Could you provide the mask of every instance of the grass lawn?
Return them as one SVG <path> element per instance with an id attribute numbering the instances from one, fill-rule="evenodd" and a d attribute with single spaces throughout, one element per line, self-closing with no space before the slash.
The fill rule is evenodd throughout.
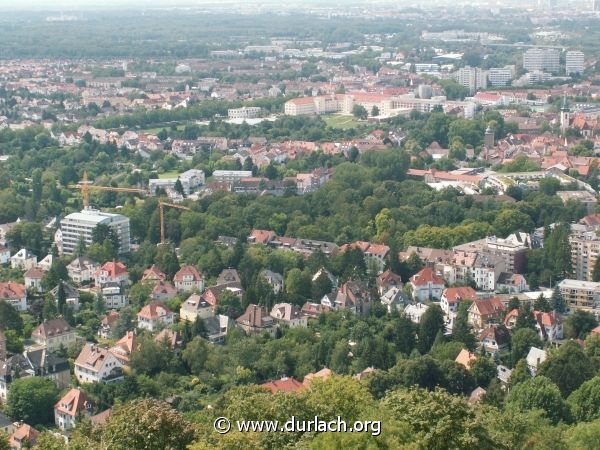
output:
<path id="1" fill-rule="evenodd" d="M 327 126 L 333 128 L 348 129 L 357 127 L 362 125 L 354 116 L 336 115 L 327 115 L 322 117 L 325 122 L 326 122 Z"/>
<path id="2" fill-rule="evenodd" d="M 178 171 L 168 171 L 170 172 L 165 172 L 158 175 L 159 179 L 176 178 L 178 177 L 179 173 Z"/>

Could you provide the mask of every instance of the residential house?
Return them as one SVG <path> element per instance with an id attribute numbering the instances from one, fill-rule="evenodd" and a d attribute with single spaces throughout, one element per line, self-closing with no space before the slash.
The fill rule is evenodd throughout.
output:
<path id="1" fill-rule="evenodd" d="M 250 304 L 242 315 L 236 319 L 236 322 L 247 334 L 251 334 L 267 332 L 269 335 L 274 336 L 277 328 L 277 323 L 269 314 L 266 308 L 254 304 Z"/>
<path id="2" fill-rule="evenodd" d="M 234 325 L 234 323 L 232 319 L 225 315 L 219 315 L 221 314 L 203 319 L 203 323 L 206 331 L 207 339 L 212 343 L 220 343 L 224 342 L 228 332 Z"/>
<path id="3" fill-rule="evenodd" d="M 26 449 L 30 448 L 36 444 L 39 435 L 39 431 L 27 424 L 20 422 L 16 428 L 13 432 L 9 437 L 8 443 L 11 450 L 19 450 Z"/>
<path id="4" fill-rule="evenodd" d="M 555 311 L 550 312 L 534 311 L 533 314 L 536 321 L 536 329 L 540 335 L 542 342 L 554 343 L 563 339 L 563 320 L 560 314 Z"/>
<path id="5" fill-rule="evenodd" d="M 244 292 L 239 283 L 233 282 L 234 283 L 221 284 L 216 286 L 210 287 L 204 291 L 201 297 L 204 301 L 208 303 L 214 309 L 216 309 L 219 303 L 219 299 L 225 292 L 229 292 L 237 296 L 242 299 Z"/>
<path id="6" fill-rule="evenodd" d="M 366 283 L 361 280 L 356 280 L 350 279 L 338 289 L 333 305 L 334 309 L 348 309 L 357 314 L 364 315 L 368 315 L 370 311 L 373 299 Z"/>
<path id="7" fill-rule="evenodd" d="M 477 358 L 477 356 L 466 349 L 462 349 L 459 353 L 455 359 L 455 362 L 462 365 L 467 369 L 470 370 L 472 364 Z"/>
<path id="8" fill-rule="evenodd" d="M 410 304 L 406 306 L 404 310 L 404 314 L 408 319 L 417 324 L 420 323 L 422 317 L 429 307 L 428 305 L 421 303 L 414 304 Z"/>
<path id="9" fill-rule="evenodd" d="M 45 272 L 37 267 L 29 269 L 25 272 L 24 277 L 24 282 L 26 289 L 28 289 L 39 293 L 43 292 L 42 282 Z"/>
<path id="10" fill-rule="evenodd" d="M 54 257 L 51 253 L 47 255 L 44 258 L 38 262 L 36 267 L 41 270 L 46 272 L 49 271 L 55 258 Z"/>
<path id="11" fill-rule="evenodd" d="M 400 275 L 396 274 L 389 269 L 382 273 L 378 276 L 376 282 L 379 295 L 382 296 L 392 288 L 394 287 L 402 290 L 403 284 Z"/>
<path id="12" fill-rule="evenodd" d="M 400 287 L 392 286 L 385 292 L 381 295 L 380 300 L 381 304 L 387 308 L 388 313 L 392 313 L 392 311 L 397 310 L 401 310 L 404 306 L 406 302 L 406 298 Z"/>
<path id="13" fill-rule="evenodd" d="M 306 302 L 301 309 L 302 314 L 303 314 L 309 318 L 318 318 L 322 313 L 327 312 L 332 310 L 332 308 L 328 306 L 318 303 Z"/>
<path id="14" fill-rule="evenodd" d="M 123 283 L 109 282 L 104 284 L 100 291 L 106 308 L 119 310 L 125 307 L 129 304 L 129 300 L 126 293 L 126 287 Z"/>
<path id="15" fill-rule="evenodd" d="M 123 379 L 123 363 L 112 353 L 107 349 L 91 343 L 86 343 L 74 363 L 74 370 L 75 376 L 79 383 L 111 382 Z"/>
<path id="16" fill-rule="evenodd" d="M 473 301 L 477 299 L 476 291 L 471 286 L 465 286 L 461 287 L 455 287 L 447 288 L 444 290 L 440 299 L 440 306 L 442 310 L 446 315 L 450 315 L 453 313 L 457 313 L 459 303 L 463 300 L 469 300 Z"/>
<path id="17" fill-rule="evenodd" d="M 55 423 L 58 428 L 64 432 L 66 432 L 76 427 L 76 425 L 84 418 L 92 416 L 92 404 L 83 391 L 77 388 L 73 388 L 65 396 L 64 395 L 54 407 L 55 419 Z"/>
<path id="18" fill-rule="evenodd" d="M 299 327 L 307 327 L 307 318 L 301 311 L 298 307 L 293 305 L 289 303 L 280 303 L 274 305 L 272 309 L 270 314 L 273 319 L 280 323 L 288 325 L 290 328 Z"/>
<path id="19" fill-rule="evenodd" d="M 27 294 L 25 285 L 10 281 L 8 282 L 0 282 L 0 301 L 4 301 L 8 303 L 20 312 L 23 312 L 27 311 Z"/>
<path id="20" fill-rule="evenodd" d="M 224 269 L 219 275 L 216 282 L 217 286 L 230 284 L 237 283 L 241 286 L 241 280 L 237 270 L 229 268 L 230 269 Z"/>
<path id="21" fill-rule="evenodd" d="M 314 373 L 309 373 L 305 375 L 303 381 L 303 386 L 308 387 L 312 380 L 316 379 L 320 379 L 325 380 L 329 378 L 333 375 L 333 371 L 326 367 Z"/>
<path id="22" fill-rule="evenodd" d="M 389 247 L 385 245 L 372 243 L 363 241 L 357 241 L 350 244 L 346 244 L 340 247 L 339 251 L 344 252 L 350 249 L 359 249 L 363 252 L 368 268 L 372 264 L 374 264 L 379 274 L 382 273 L 385 267 L 390 249 Z"/>
<path id="23" fill-rule="evenodd" d="M 269 390 L 274 394 L 278 392 L 292 392 L 296 391 L 305 387 L 302 382 L 298 381 L 293 377 L 282 377 L 281 379 L 277 380 L 270 381 L 259 385 Z"/>
<path id="24" fill-rule="evenodd" d="M 170 300 L 177 295 L 177 291 L 175 287 L 170 283 L 166 281 L 160 280 L 154 285 L 154 288 L 150 294 L 150 298 L 156 301 L 162 302 Z"/>
<path id="25" fill-rule="evenodd" d="M 180 269 L 175 275 L 173 280 L 175 287 L 178 291 L 186 291 L 197 290 L 198 292 L 202 292 L 204 288 L 204 280 L 202 275 L 197 268 L 191 265 L 183 265 Z"/>
<path id="26" fill-rule="evenodd" d="M 69 364 L 66 358 L 59 357 L 44 348 L 27 350 L 20 354 L 13 355 L 9 358 L 0 361 L 0 401 L 6 400 L 11 383 L 19 378 L 36 376 L 46 378 L 52 380 L 59 389 L 66 387 L 70 382 L 71 378 Z"/>
<path id="27" fill-rule="evenodd" d="M 0 245 L 5 246 L 7 246 L 8 242 L 7 236 L 10 231 L 20 222 L 20 219 L 17 219 L 17 221 L 8 223 L 0 224 Z"/>
<path id="28" fill-rule="evenodd" d="M 69 276 L 75 283 L 80 284 L 86 284 L 90 282 L 94 279 L 96 273 L 100 268 L 99 264 L 84 256 L 82 256 L 75 259 L 67 265 L 67 269 Z"/>
<path id="29" fill-rule="evenodd" d="M 78 290 L 69 284 L 64 281 L 59 281 L 62 285 L 65 297 L 66 305 L 72 308 L 72 310 L 76 312 L 79 311 L 80 305 L 79 298 L 80 300 L 80 294 Z M 59 286 L 57 286 L 49 292 L 55 300 L 58 306 L 58 296 Z"/>
<path id="30" fill-rule="evenodd" d="M 182 321 L 194 322 L 198 319 L 206 319 L 214 316 L 213 306 L 207 302 L 198 294 L 193 294 L 181 304 L 179 315 Z"/>
<path id="31" fill-rule="evenodd" d="M 114 344 L 108 351 L 121 363 L 123 367 L 128 367 L 130 363 L 130 357 L 133 352 L 136 348 L 136 335 L 135 331 L 131 330 L 130 331 L 126 331 L 125 335 Z"/>
<path id="32" fill-rule="evenodd" d="M 72 344 L 76 342 L 76 333 L 63 318 L 58 318 L 56 319 L 46 320 L 36 327 L 32 333 L 32 338 L 35 342 L 37 344 L 46 348 L 50 351 L 55 351 L 62 347 L 67 348 Z"/>
<path id="33" fill-rule="evenodd" d="M 535 376 L 540 365 L 542 363 L 546 360 L 547 356 L 545 351 L 536 347 L 531 347 L 528 354 L 526 358 L 527 365 L 530 372 L 532 376 Z"/>
<path id="34" fill-rule="evenodd" d="M 283 291 L 284 283 L 283 277 L 280 273 L 273 272 L 267 269 L 261 271 L 259 276 L 270 285 L 274 293 L 277 294 Z"/>
<path id="35" fill-rule="evenodd" d="M 183 346 L 183 339 L 181 334 L 179 331 L 175 331 L 169 328 L 165 328 L 160 331 L 156 337 L 154 338 L 155 342 L 162 343 L 166 344 L 169 348 L 173 349 L 177 349 Z"/>
<path id="36" fill-rule="evenodd" d="M 261 244 L 266 245 L 270 243 L 276 237 L 276 233 L 272 231 L 267 230 L 253 229 L 247 239 L 247 242 L 253 244 Z"/>
<path id="37" fill-rule="evenodd" d="M 166 275 L 154 264 L 152 266 L 144 271 L 141 280 L 143 282 L 157 282 L 166 280 Z"/>
<path id="38" fill-rule="evenodd" d="M 529 290 L 526 280 L 524 276 L 520 274 L 516 274 L 508 272 L 501 272 L 496 282 L 496 292 L 505 292 L 511 294 L 518 294 L 525 291 Z"/>
<path id="39" fill-rule="evenodd" d="M 144 306 L 137 315 L 138 328 L 145 329 L 152 332 L 164 327 L 174 324 L 175 314 L 168 309 L 164 304 L 157 302 L 153 302 Z"/>
<path id="40" fill-rule="evenodd" d="M 490 324 L 499 323 L 504 319 L 505 311 L 504 305 L 500 298 L 496 297 L 484 300 L 475 300 L 469 308 L 468 313 L 468 321 L 471 326 L 478 330 L 481 330 Z"/>
<path id="41" fill-rule="evenodd" d="M 95 282 L 96 286 L 102 286 L 107 283 L 113 282 L 114 283 L 118 283 L 126 285 L 129 283 L 129 274 L 126 267 L 123 263 L 115 261 L 111 261 L 105 263 L 101 268 L 96 271 L 95 278 Z"/>
<path id="42" fill-rule="evenodd" d="M 26 270 L 36 267 L 37 263 L 37 256 L 28 250 L 23 248 L 13 255 L 10 259 L 11 264 L 11 268 L 15 269 Z"/>
<path id="43" fill-rule="evenodd" d="M 445 287 L 445 283 L 443 279 L 435 274 L 432 268 L 426 267 L 411 277 L 409 282 L 412 289 L 412 294 L 413 300 L 420 302 L 433 299 L 439 299 L 441 296 Z"/>
<path id="44" fill-rule="evenodd" d="M 482 349 L 489 354 L 497 354 L 508 350 L 511 338 L 510 333 L 504 325 L 491 325 L 483 329 L 483 330 L 479 335 L 479 341 Z"/>
<path id="45" fill-rule="evenodd" d="M 110 339 L 113 335 L 113 331 L 115 327 L 120 315 L 117 311 L 112 310 L 107 312 L 104 318 L 102 319 L 100 327 L 98 330 L 98 336 L 104 339 Z"/>

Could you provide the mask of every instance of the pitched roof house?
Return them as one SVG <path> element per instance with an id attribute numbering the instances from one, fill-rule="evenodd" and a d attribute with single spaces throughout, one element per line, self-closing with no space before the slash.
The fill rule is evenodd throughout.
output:
<path id="1" fill-rule="evenodd" d="M 204 288 L 204 280 L 202 275 L 197 268 L 191 265 L 183 265 L 180 269 L 175 275 L 173 280 L 175 287 L 178 291 L 190 291 L 194 289 L 198 290 L 200 293 Z"/>
<path id="2" fill-rule="evenodd" d="M 477 359 L 477 356 L 473 353 L 470 352 L 466 349 L 462 349 L 455 359 L 455 363 L 456 362 L 464 366 L 465 368 L 470 369 L 471 364 Z"/>
<path id="3" fill-rule="evenodd" d="M 126 332 L 124 336 L 115 343 L 109 350 L 120 362 L 124 367 L 129 366 L 130 358 L 131 355 L 136 348 L 136 332 L 131 330 Z"/>
<path id="4" fill-rule="evenodd" d="M 447 315 L 457 312 L 459 303 L 463 300 L 476 300 L 477 296 L 476 292 L 471 286 L 465 286 L 461 287 L 451 287 L 444 290 L 440 299 L 440 306 L 443 312 Z"/>
<path id="5" fill-rule="evenodd" d="M 46 347 L 49 351 L 54 351 L 62 347 L 67 348 L 76 341 L 76 333 L 63 318 L 58 318 L 42 322 L 32 333 L 32 339 L 39 345 Z"/>
<path id="6" fill-rule="evenodd" d="M 403 285 L 400 275 L 396 274 L 389 269 L 382 273 L 378 276 L 376 282 L 378 290 L 379 295 L 381 296 L 391 288 L 394 287 L 401 289 Z"/>
<path id="7" fill-rule="evenodd" d="M 445 284 L 444 280 L 440 277 L 436 275 L 432 268 L 426 267 L 410 278 L 410 284 L 412 288 L 412 296 L 415 301 L 423 301 L 433 299 L 439 299 L 442 295 Z"/>
<path id="8" fill-rule="evenodd" d="M 162 327 L 172 325 L 174 322 L 175 314 L 168 309 L 164 304 L 157 302 L 153 302 L 145 306 L 137 313 L 138 328 L 154 331 Z"/>
<path id="9" fill-rule="evenodd" d="M 322 313 L 326 312 L 331 311 L 331 307 L 318 303 L 306 302 L 302 307 L 301 312 L 305 315 L 310 318 L 318 318 Z"/>
<path id="10" fill-rule="evenodd" d="M 503 320 L 505 313 L 505 308 L 503 303 L 500 298 L 495 297 L 485 300 L 475 300 L 468 310 L 468 321 L 470 325 L 477 329 L 481 330 L 487 325 L 493 323 L 499 323 Z"/>
<path id="11" fill-rule="evenodd" d="M 213 306 L 206 301 L 198 294 L 193 294 L 181 304 L 179 315 L 182 321 L 194 322 L 198 319 L 205 319 L 214 316 Z"/>
<path id="12" fill-rule="evenodd" d="M 129 280 L 129 274 L 126 267 L 123 263 L 116 261 L 111 261 L 105 263 L 101 268 L 96 271 L 95 278 L 95 282 L 96 286 L 102 286 L 107 283 L 112 282 L 124 284 L 128 284 Z"/>
<path id="13" fill-rule="evenodd" d="M 149 297 L 156 301 L 167 301 L 173 298 L 177 295 L 177 291 L 173 285 L 166 281 L 160 280 L 156 282 L 156 283 Z"/>
<path id="14" fill-rule="evenodd" d="M 114 354 L 107 349 L 101 347 L 96 344 L 86 343 L 75 361 L 74 366 L 75 376 L 80 383 L 109 382 L 119 380 L 123 378 L 123 364 Z"/>
<path id="15" fill-rule="evenodd" d="M 497 354 L 507 350 L 510 344 L 511 338 L 509 331 L 504 325 L 491 325 L 483 329 L 483 330 L 479 335 L 479 341 L 481 346 L 486 353 Z"/>
<path id="16" fill-rule="evenodd" d="M 19 450 L 29 448 L 35 444 L 39 435 L 39 431 L 29 425 L 25 423 L 20 423 L 17 428 L 9 437 L 8 443 L 11 450 Z"/>
<path id="17" fill-rule="evenodd" d="M 242 315 L 236 319 L 237 324 L 248 334 L 267 332 L 272 336 L 274 336 L 277 328 L 277 323 L 268 313 L 266 308 L 254 304 L 250 304 Z"/>
<path id="18" fill-rule="evenodd" d="M 166 275 L 154 264 L 152 266 L 144 271 L 142 276 L 141 281 L 146 282 L 154 282 L 163 281 L 166 279 Z"/>
<path id="19" fill-rule="evenodd" d="M 67 266 L 67 270 L 70 278 L 76 283 L 80 284 L 84 284 L 89 282 L 93 280 L 96 273 L 100 268 L 100 265 L 94 261 L 84 256 L 82 256 L 75 259 L 69 264 Z"/>
<path id="20" fill-rule="evenodd" d="M 336 294 L 333 306 L 336 309 L 349 309 L 355 313 L 363 315 L 368 315 L 370 311 L 371 305 L 373 300 L 370 292 L 366 284 L 362 281 L 349 279 L 347 282 L 341 285 Z"/>
<path id="21" fill-rule="evenodd" d="M 0 282 L 0 301 L 4 301 L 10 304 L 18 310 L 18 311 L 23 312 L 27 310 L 27 294 L 25 285 L 11 281 L 7 282 Z"/>
<path id="22" fill-rule="evenodd" d="M 292 392 L 296 391 L 305 387 L 301 382 L 297 380 L 293 377 L 283 377 L 280 379 L 271 381 L 261 384 L 261 386 L 270 390 L 272 394 L 279 392 Z"/>
<path id="23" fill-rule="evenodd" d="M 271 317 L 279 322 L 287 325 L 292 328 L 295 327 L 307 327 L 307 318 L 301 311 L 298 307 L 289 303 L 280 303 L 274 305 L 270 313 Z"/>
<path id="24" fill-rule="evenodd" d="M 74 428 L 81 419 L 92 416 L 92 404 L 85 394 L 79 389 L 73 388 L 57 402 L 54 408 L 56 426 L 63 431 L 68 431 Z"/>

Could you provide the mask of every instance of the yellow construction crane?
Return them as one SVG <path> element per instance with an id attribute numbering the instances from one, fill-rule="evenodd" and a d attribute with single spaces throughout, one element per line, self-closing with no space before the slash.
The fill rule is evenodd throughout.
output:
<path id="1" fill-rule="evenodd" d="M 129 188 L 121 188 L 117 187 L 105 186 L 93 185 L 88 179 L 87 171 L 84 169 L 83 177 L 82 181 L 75 185 L 69 185 L 68 187 L 72 189 L 80 189 L 82 193 L 84 208 L 88 210 L 90 203 L 90 190 L 120 192 L 136 193 L 144 195 L 147 194 L 147 191 L 143 189 Z"/>
<path id="2" fill-rule="evenodd" d="M 165 243 L 165 237 L 164 214 L 164 207 L 170 207 L 182 210 L 190 211 L 191 209 L 187 207 L 175 204 L 167 203 L 159 200 L 159 204 L 160 226 L 160 243 L 163 244 Z"/>

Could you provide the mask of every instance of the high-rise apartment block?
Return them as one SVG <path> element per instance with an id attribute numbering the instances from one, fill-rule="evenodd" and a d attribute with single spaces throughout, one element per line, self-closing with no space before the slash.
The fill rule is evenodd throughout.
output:
<path id="1" fill-rule="evenodd" d="M 523 55 L 523 69 L 530 71 L 541 71 L 558 72 L 560 65 L 560 55 L 558 50 L 549 48 L 530 48 Z"/>
<path id="2" fill-rule="evenodd" d="M 580 74 L 585 70 L 584 63 L 584 56 L 583 52 L 579 51 L 567 51 L 566 56 L 566 75 L 576 74 Z"/>

